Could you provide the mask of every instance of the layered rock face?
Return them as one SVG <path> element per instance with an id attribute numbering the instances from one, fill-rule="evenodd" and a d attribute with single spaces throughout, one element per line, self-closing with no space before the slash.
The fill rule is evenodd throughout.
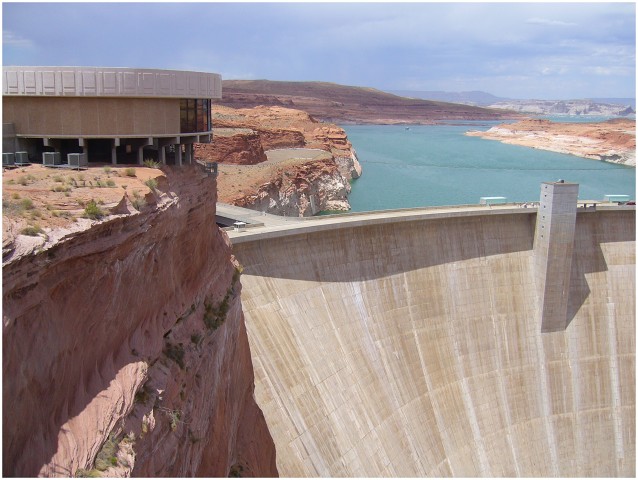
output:
<path id="1" fill-rule="evenodd" d="M 219 192 L 219 201 L 274 214 L 292 216 L 310 216 L 326 210 L 350 210 L 347 197 L 351 189 L 350 181 L 361 176 L 361 168 L 354 150 L 343 129 L 331 124 L 322 124 L 303 111 L 279 107 L 258 107 L 247 109 L 238 109 L 216 106 L 213 118 L 215 131 L 213 143 L 196 145 L 196 158 L 220 163 Z M 241 170 L 234 167 L 241 164 Z"/>
<path id="2" fill-rule="evenodd" d="M 333 160 L 327 159 L 289 168 L 282 174 L 277 176 L 271 181 L 263 184 L 256 193 L 242 196 L 236 199 L 233 204 L 246 208 L 284 216 L 306 217 L 314 215 L 322 211 L 343 211 L 351 209 L 347 197 L 352 188 Z"/>
<path id="3" fill-rule="evenodd" d="M 504 124 L 493 127 L 484 132 L 478 131 L 472 131 L 465 133 L 470 136 L 477 136 L 485 139 L 496 140 L 506 143 L 579 156 L 586 158 L 631 166 L 636 166 L 636 150 L 635 121 L 627 119 L 616 119 L 605 122 L 593 123 L 557 123 L 545 120 L 527 120 L 511 124 Z"/>
<path id="4" fill-rule="evenodd" d="M 24 256 L 3 266 L 3 474 L 10 476 L 72 476 L 97 467 L 107 476 L 227 476 L 230 472 L 262 476 L 276 475 L 274 447 L 260 410 L 253 399 L 253 372 L 240 301 L 239 267 L 233 259 L 227 237 L 214 225 L 216 181 L 191 166 L 168 172 L 167 200 L 160 207 L 136 214 L 112 217 L 81 233 L 71 235 L 38 253 Z M 112 450 L 103 458 L 108 445 Z"/>

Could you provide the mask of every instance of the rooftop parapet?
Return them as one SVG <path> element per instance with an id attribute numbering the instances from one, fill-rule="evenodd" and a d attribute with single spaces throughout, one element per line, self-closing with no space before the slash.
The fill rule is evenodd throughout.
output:
<path id="1" fill-rule="evenodd" d="M 14 96 L 113 97 L 201 98 L 221 98 L 222 81 L 220 74 L 188 71 L 102 67 L 58 67 L 36 66 L 3 66 L 3 96 Z"/>

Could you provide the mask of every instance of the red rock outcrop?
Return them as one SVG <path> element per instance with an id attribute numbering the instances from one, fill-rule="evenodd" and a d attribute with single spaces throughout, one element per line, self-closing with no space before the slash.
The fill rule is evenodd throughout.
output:
<path id="1" fill-rule="evenodd" d="M 633 166 L 637 165 L 635 157 L 636 150 L 635 121 L 627 119 L 616 119 L 604 122 L 592 123 L 570 123 L 535 119 L 522 121 L 512 124 L 504 124 L 493 127 L 486 131 L 470 131 L 465 134 L 492 140 L 497 140 L 501 142 L 574 155 L 586 158 Z"/>
<path id="2" fill-rule="evenodd" d="M 256 192 L 240 195 L 230 200 L 232 204 L 246 208 L 284 216 L 311 216 L 323 211 L 344 211 L 350 208 L 347 198 L 350 188 L 349 183 L 343 178 L 336 163 L 331 159 L 325 159 L 290 167 L 259 187 Z"/>
<path id="3" fill-rule="evenodd" d="M 203 159 L 207 161 L 231 164 L 244 165 L 250 165 L 260 163 L 268 160 L 265 154 L 261 136 L 256 132 L 234 132 L 231 134 L 221 135 L 216 131 L 212 142 L 208 144 L 194 144 L 194 150 L 195 158 Z"/>
<path id="4" fill-rule="evenodd" d="M 193 166 L 167 171 L 166 201 L 139 214 L 120 216 L 96 223 L 88 230 L 70 235 L 36 254 L 22 256 L 3 265 L 3 475 L 8 476 L 72 476 L 89 471 L 100 462 L 105 475 L 162 476 L 226 476 L 232 471 L 245 475 L 276 476 L 274 446 L 261 412 L 253 397 L 253 372 L 240 302 L 239 268 L 231 254 L 228 239 L 214 224 L 216 181 Z M 108 445 L 111 451 L 103 458 Z"/>
<path id="5" fill-rule="evenodd" d="M 310 216 L 324 210 L 346 210 L 350 208 L 347 197 L 351 189 L 349 182 L 361 176 L 361 167 L 344 130 L 335 125 L 321 123 L 305 112 L 281 107 L 259 107 L 243 109 L 216 106 L 213 113 L 214 139 L 211 145 L 196 145 L 195 158 L 207 161 L 216 161 L 220 163 L 219 191 L 220 201 L 271 213 L 291 216 Z M 249 144 L 246 140 L 247 136 L 256 141 Z M 295 149 L 309 149 L 300 154 Z M 241 165 L 246 168 L 236 169 L 234 165 Z M 318 152 L 310 155 L 310 150 Z M 287 152 L 280 149 L 292 149 Z"/>

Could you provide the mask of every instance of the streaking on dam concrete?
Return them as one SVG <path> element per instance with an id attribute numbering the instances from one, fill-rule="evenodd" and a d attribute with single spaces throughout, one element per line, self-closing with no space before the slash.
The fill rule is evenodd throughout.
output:
<path id="1" fill-rule="evenodd" d="M 236 257 L 244 265 L 242 299 L 255 373 L 255 394 L 277 448 L 277 468 L 281 476 L 635 476 L 635 206 L 584 207 L 581 203 L 575 211 L 572 254 L 563 328 L 544 333 L 534 237 L 537 226 L 537 209 L 509 205 L 383 212 L 274 225 L 229 232 Z"/>

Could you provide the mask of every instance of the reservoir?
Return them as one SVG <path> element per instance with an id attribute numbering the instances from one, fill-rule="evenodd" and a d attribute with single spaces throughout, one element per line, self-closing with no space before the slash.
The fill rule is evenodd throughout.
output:
<path id="1" fill-rule="evenodd" d="M 444 125 L 425 126 L 351 125 L 342 126 L 355 149 L 363 170 L 362 176 L 353 182 L 349 199 L 353 212 L 401 208 L 446 205 L 477 204 L 482 196 L 504 196 L 511 202 L 538 201 L 541 182 L 561 179 L 579 184 L 579 200 L 602 200 L 606 194 L 624 194 L 635 200 L 635 168 L 519 146 L 463 135 L 470 130 L 486 130 L 500 122 L 482 122 L 460 121 Z"/>

